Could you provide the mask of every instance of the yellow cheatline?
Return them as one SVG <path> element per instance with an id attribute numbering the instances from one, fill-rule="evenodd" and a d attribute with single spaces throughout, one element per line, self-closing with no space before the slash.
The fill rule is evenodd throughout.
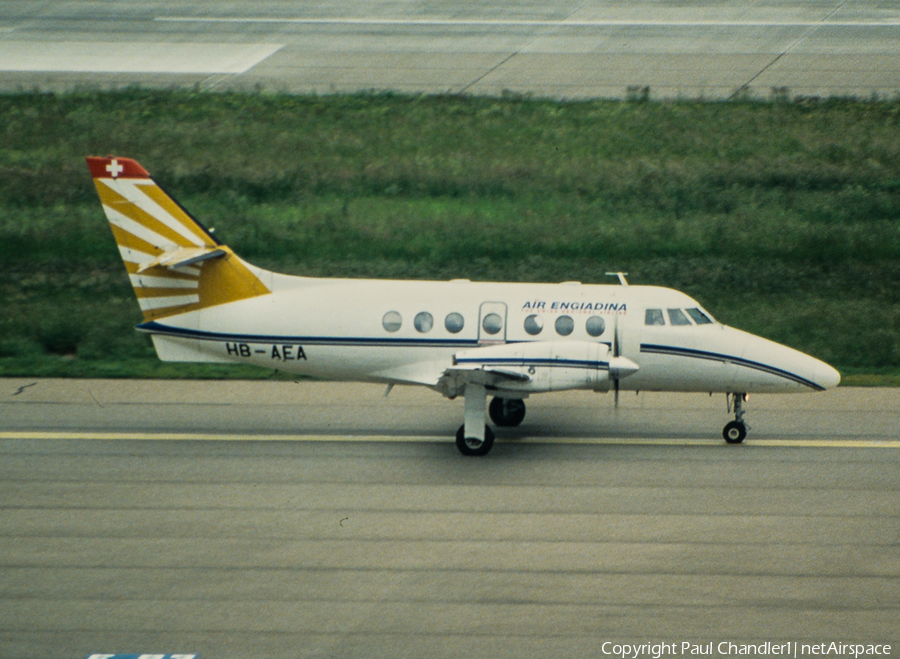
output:
<path id="1" fill-rule="evenodd" d="M 0 439 L 77 440 L 133 440 L 170 441 L 278 441 L 323 442 L 425 442 L 434 443 L 453 442 L 453 437 L 441 435 L 337 435 L 241 434 L 206 433 L 128 432 L 48 431 L 33 432 L 22 431 L 0 432 Z M 526 437 L 518 439 L 497 439 L 502 443 L 627 445 L 658 446 L 727 446 L 722 440 L 711 439 L 635 438 L 601 438 L 591 437 L 569 438 L 549 438 Z M 900 440 L 836 439 L 761 439 L 747 441 L 743 447 L 774 447 L 845 448 L 900 448 Z"/>
<path id="2" fill-rule="evenodd" d="M 772 439 L 770 440 L 750 440 L 750 444 L 762 446 L 816 447 L 822 446 L 840 448 L 900 448 L 900 440 L 869 440 L 865 439 L 805 440 L 801 439 L 787 440 L 782 440 Z"/>
<path id="3" fill-rule="evenodd" d="M 405 436 L 383 435 L 300 435 L 278 434 L 233 434 L 211 433 L 175 433 L 157 432 L 151 433 L 129 432 L 114 433 L 110 432 L 66 431 L 33 432 L 21 431 L 0 432 L 0 439 L 79 440 L 140 440 L 163 441 L 304 441 L 315 442 L 338 441 L 377 442 L 441 442 L 450 440 L 444 436 Z"/>
<path id="4" fill-rule="evenodd" d="M 748 447 L 777 447 L 784 448 L 795 447 L 830 448 L 900 448 L 900 440 L 830 439 L 750 439 L 739 446 Z M 624 445 L 663 445 L 686 446 L 728 446 L 722 439 L 684 439 L 662 438 L 562 438 L 560 439 L 546 439 L 524 440 L 539 443 L 574 443 Z"/>

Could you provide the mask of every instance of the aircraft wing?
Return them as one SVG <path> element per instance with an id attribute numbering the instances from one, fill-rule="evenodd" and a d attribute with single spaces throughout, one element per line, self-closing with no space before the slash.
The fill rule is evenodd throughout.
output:
<path id="1" fill-rule="evenodd" d="M 423 385 L 434 388 L 448 396 L 455 396 L 460 394 L 468 383 L 481 384 L 490 387 L 500 387 L 505 384 L 514 383 L 525 383 L 531 380 L 530 376 L 515 370 L 478 364 L 470 366 L 448 366 L 447 360 L 419 362 L 371 374 L 377 379 L 397 384 L 410 384 Z"/>
<path id="2" fill-rule="evenodd" d="M 433 388 L 437 387 L 448 365 L 448 360 L 443 360 L 417 362 L 379 371 L 371 374 L 374 379 L 394 384 L 422 385 Z"/>
<path id="3" fill-rule="evenodd" d="M 532 379 L 529 375 L 510 370 L 491 367 L 462 367 L 456 366 L 445 370 L 441 380 L 450 379 L 458 380 L 466 383 L 483 384 L 488 386 L 511 382 L 528 382 Z"/>
<path id="4" fill-rule="evenodd" d="M 461 394 L 465 389 L 466 384 L 480 384 L 490 388 L 501 388 L 505 385 L 526 383 L 531 381 L 531 377 L 526 374 L 513 370 L 481 365 L 474 365 L 469 367 L 463 366 L 455 366 L 445 369 L 437 384 L 436 388 L 447 397 L 454 397 Z"/>

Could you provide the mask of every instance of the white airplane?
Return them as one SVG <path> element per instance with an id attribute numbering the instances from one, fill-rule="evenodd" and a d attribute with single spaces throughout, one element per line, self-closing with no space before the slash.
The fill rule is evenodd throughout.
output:
<path id="1" fill-rule="evenodd" d="M 497 426 L 517 426 L 525 417 L 525 397 L 542 392 L 580 389 L 602 392 L 622 390 L 725 393 L 736 417 L 722 431 L 727 443 L 742 443 L 748 430 L 742 405 L 749 393 L 822 391 L 839 385 L 840 374 L 827 364 L 791 348 L 716 322 L 695 300 L 677 290 L 648 286 L 629 286 L 621 273 L 617 285 L 550 284 L 312 278 L 277 274 L 245 263 L 167 195 L 136 161 L 124 158 L 88 157 L 87 162 L 145 319 L 136 329 L 150 334 L 159 358 L 165 361 L 244 363 L 332 380 L 424 385 L 449 398 L 464 396 L 464 421 L 456 436 L 456 445 L 464 455 L 486 455 L 495 438 L 485 421 L 485 411 Z"/>

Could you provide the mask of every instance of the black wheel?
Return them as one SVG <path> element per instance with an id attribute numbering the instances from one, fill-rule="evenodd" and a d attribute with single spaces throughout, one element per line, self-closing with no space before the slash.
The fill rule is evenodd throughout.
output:
<path id="1" fill-rule="evenodd" d="M 494 440 L 494 433 L 486 424 L 485 428 L 484 441 L 473 438 L 464 437 L 465 425 L 462 425 L 457 432 L 456 437 L 456 445 L 458 449 L 463 455 L 470 456 L 484 456 L 491 450 Z"/>
<path id="2" fill-rule="evenodd" d="M 723 432 L 723 436 L 726 441 L 731 444 L 736 444 L 740 443 L 745 439 L 747 432 L 746 426 L 742 422 L 732 421 L 725 426 Z"/>
<path id="3" fill-rule="evenodd" d="M 524 419 L 526 410 L 525 402 L 521 399 L 506 399 L 494 397 L 489 406 L 489 414 L 492 421 L 499 427 L 512 427 L 520 425 Z"/>

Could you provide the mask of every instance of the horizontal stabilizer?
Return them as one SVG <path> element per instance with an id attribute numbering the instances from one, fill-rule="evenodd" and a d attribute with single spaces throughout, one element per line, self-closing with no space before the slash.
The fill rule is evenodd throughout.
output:
<path id="1" fill-rule="evenodd" d="M 226 253 L 223 249 L 216 247 L 203 247 L 191 248 L 183 247 L 163 253 L 153 260 L 143 263 L 138 267 L 137 272 L 139 274 L 151 268 L 160 266 L 172 269 L 195 264 L 208 259 L 224 256 Z"/>

